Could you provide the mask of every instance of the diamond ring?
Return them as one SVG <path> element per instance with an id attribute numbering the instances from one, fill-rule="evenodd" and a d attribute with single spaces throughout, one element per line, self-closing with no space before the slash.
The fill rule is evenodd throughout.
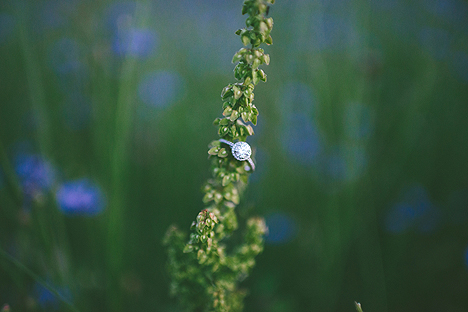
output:
<path id="1" fill-rule="evenodd" d="M 222 139 L 219 140 L 219 141 L 228 145 L 231 147 L 231 151 L 235 159 L 240 160 L 238 161 L 243 161 L 247 160 L 249 162 L 251 170 L 254 171 L 255 169 L 255 165 L 251 158 L 250 157 L 252 153 L 251 147 L 248 143 L 240 141 L 235 143 Z"/>

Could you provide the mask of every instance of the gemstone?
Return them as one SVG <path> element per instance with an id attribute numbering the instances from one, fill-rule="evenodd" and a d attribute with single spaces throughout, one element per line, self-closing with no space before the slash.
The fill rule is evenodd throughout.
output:
<path id="1" fill-rule="evenodd" d="M 250 158 L 252 152 L 249 144 L 245 142 L 236 142 L 232 147 L 232 151 L 234 158 L 238 159 L 236 160 L 242 161 L 246 160 Z"/>

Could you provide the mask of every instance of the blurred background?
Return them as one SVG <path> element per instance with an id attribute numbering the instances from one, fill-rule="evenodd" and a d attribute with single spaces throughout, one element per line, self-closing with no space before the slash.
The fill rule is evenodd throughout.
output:
<path id="1" fill-rule="evenodd" d="M 245 311 L 354 311 L 353 301 L 361 302 L 365 311 L 468 311 L 468 2 L 463 0 L 354 0 L 278 0 L 269 12 L 276 22 L 272 34 L 274 45 L 264 48 L 271 57 L 271 65 L 265 68 L 269 82 L 257 85 L 255 103 L 260 113 L 255 135 L 248 140 L 254 148 L 258 170 L 250 177 L 250 185 L 238 210 L 241 219 L 254 214 L 264 216 L 269 227 L 265 251 L 258 257 L 257 266 L 243 285 L 249 289 Z M 170 223 L 186 230 L 202 207 L 201 185 L 210 176 L 207 144 L 218 137 L 212 121 L 222 113 L 220 93 L 224 86 L 234 81 L 232 55 L 243 46 L 234 32 L 246 24 L 241 12 L 242 1 L 188 0 L 159 1 L 1 0 L 0 11 L 0 305 L 8 303 L 13 311 L 178 311 L 175 299 L 168 297 L 169 277 L 165 270 L 166 254 L 161 241 Z"/>

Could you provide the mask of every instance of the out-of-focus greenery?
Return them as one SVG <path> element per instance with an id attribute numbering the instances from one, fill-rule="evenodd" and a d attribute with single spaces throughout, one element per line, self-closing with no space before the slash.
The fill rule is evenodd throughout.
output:
<path id="1" fill-rule="evenodd" d="M 268 85 L 258 85 L 254 102 L 261 113 L 252 145 L 256 150 L 257 169 L 250 177 L 250 186 L 237 211 L 242 219 L 253 214 L 265 215 L 269 230 L 266 247 L 245 285 L 250 291 L 245 300 L 245 311 L 351 311 L 355 299 L 364 304 L 364 311 L 467 311 L 468 263 L 468 130 L 468 47 L 467 2 L 462 0 L 374 1 L 279 1 L 269 12 L 275 19 L 275 43 L 264 51 L 272 56 Z M 12 311 L 74 310 L 85 311 L 176 311 L 175 301 L 170 298 L 165 252 L 161 242 L 167 227 L 174 222 L 188 226 L 202 207 L 200 187 L 209 176 L 206 147 L 218 134 L 211 121 L 219 116 L 219 91 L 232 80 L 232 56 L 241 46 L 232 30 L 244 27 L 239 1 L 52 1 L 3 0 L 0 4 L 0 243 L 0 305 L 8 303 Z"/>

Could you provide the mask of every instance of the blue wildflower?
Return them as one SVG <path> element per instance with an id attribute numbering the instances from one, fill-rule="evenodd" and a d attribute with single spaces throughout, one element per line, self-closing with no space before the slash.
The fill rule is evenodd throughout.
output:
<path id="1" fill-rule="evenodd" d="M 81 179 L 72 181 L 62 184 L 58 189 L 56 193 L 56 200 L 62 213 L 69 216 L 79 215 L 84 216 L 94 216 L 99 214 L 105 209 L 105 201 L 104 196 L 100 188 L 95 184 L 87 179 Z"/>
<path id="2" fill-rule="evenodd" d="M 55 171 L 51 164 L 39 155 L 31 154 L 19 154 L 15 160 L 15 171 L 18 176 L 21 185 L 24 193 L 27 195 L 33 196 L 39 193 L 49 190 L 55 181 Z"/>

